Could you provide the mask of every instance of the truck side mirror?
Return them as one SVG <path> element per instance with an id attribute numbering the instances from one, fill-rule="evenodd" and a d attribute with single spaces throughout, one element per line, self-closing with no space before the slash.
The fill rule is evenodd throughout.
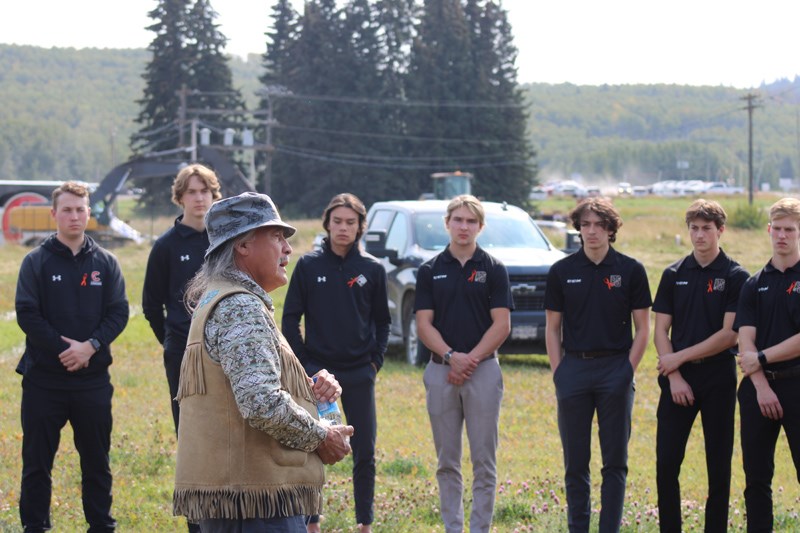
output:
<path id="1" fill-rule="evenodd" d="M 378 258 L 387 258 L 388 261 L 393 264 L 397 264 L 398 258 L 398 250 L 386 248 L 387 229 L 375 229 L 367 232 L 364 238 L 366 252 Z"/>
<path id="2" fill-rule="evenodd" d="M 568 229 L 566 233 L 565 244 L 564 252 L 569 254 L 573 253 L 577 251 L 581 248 L 582 244 L 579 232 L 573 229 Z"/>

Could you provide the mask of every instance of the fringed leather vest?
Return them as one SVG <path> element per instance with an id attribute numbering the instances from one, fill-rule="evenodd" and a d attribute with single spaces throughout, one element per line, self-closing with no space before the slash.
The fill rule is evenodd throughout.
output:
<path id="1" fill-rule="evenodd" d="M 248 293 L 245 288 L 229 283 L 215 283 L 209 287 L 193 317 L 183 361 L 177 397 L 181 408 L 179 429 L 175 489 L 173 497 L 173 514 L 186 516 L 191 521 L 210 518 L 234 519 L 265 518 L 318 514 L 322 512 L 323 463 L 317 454 L 286 447 L 265 433 L 252 427 L 240 414 L 230 384 L 220 365 L 210 358 L 205 347 L 204 334 L 207 319 L 220 300 L 235 293 Z M 295 401 L 316 418 L 317 414 L 314 397 L 302 366 L 283 337 L 280 333 L 281 385 Z M 265 306 L 264 313 L 274 325 L 272 313 Z"/>

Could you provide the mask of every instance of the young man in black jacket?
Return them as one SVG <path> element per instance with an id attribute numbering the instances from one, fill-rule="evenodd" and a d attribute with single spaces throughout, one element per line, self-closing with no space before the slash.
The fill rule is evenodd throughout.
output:
<path id="1" fill-rule="evenodd" d="M 209 242 L 204 219 L 213 202 L 221 198 L 219 181 L 214 172 L 201 164 L 193 164 L 183 168 L 176 177 L 172 186 L 172 202 L 182 208 L 182 213 L 175 221 L 174 225 L 155 242 L 149 256 L 144 282 L 142 301 L 143 313 L 163 349 L 164 363 L 169 389 L 174 426 L 177 434 L 179 419 L 179 406 L 176 400 L 179 377 L 191 319 L 183 300 L 186 285 L 201 267 Z"/>
<path id="2" fill-rule="evenodd" d="M 328 234 L 321 249 L 307 254 L 299 259 L 292 275 L 284 305 L 282 324 L 283 333 L 310 376 L 324 368 L 334 373 L 343 389 L 341 399 L 347 421 L 356 430 L 352 438 L 354 495 L 357 522 L 362 533 L 372 531 L 375 474 L 375 445 L 377 429 L 374 388 L 376 376 L 382 365 L 387 344 L 390 323 L 385 271 L 378 260 L 362 251 L 358 243 L 366 227 L 366 210 L 362 202 L 351 193 L 335 195 L 323 213 L 323 226 Z M 320 531 L 318 517 L 310 517 L 308 532 Z M 300 330 L 300 318 L 304 317 L 305 339 Z"/>
<path id="3" fill-rule="evenodd" d="M 112 361 L 109 345 L 123 330 L 127 323 L 129 310 L 122 273 L 115 257 L 97 245 L 85 232 L 90 213 L 88 188 L 75 182 L 66 182 L 54 191 L 51 211 L 58 231 L 24 258 L 19 275 L 16 293 L 16 312 L 18 324 L 26 335 L 25 350 L 16 371 L 22 375 L 21 419 L 23 432 L 22 453 L 23 464 L 19 514 L 25 532 L 50 530 L 51 472 L 63 426 L 69 421 L 74 433 L 74 441 L 81 460 L 83 506 L 84 514 L 92 532 L 114 531 L 116 524 L 111 514 L 112 484 L 109 456 L 112 421 L 111 403 L 113 392 L 108 368 Z"/>

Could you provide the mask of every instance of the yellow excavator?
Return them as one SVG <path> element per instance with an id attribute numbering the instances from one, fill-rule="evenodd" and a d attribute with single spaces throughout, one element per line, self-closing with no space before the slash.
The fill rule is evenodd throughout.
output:
<path id="1" fill-rule="evenodd" d="M 180 158 L 162 159 L 143 156 L 135 158 L 113 168 L 99 184 L 88 183 L 90 194 L 91 217 L 87 227 L 87 233 L 104 246 L 112 246 L 130 242 L 143 242 L 144 238 L 139 232 L 117 217 L 114 212 L 115 201 L 129 180 L 172 177 L 190 161 Z M 51 215 L 51 192 L 64 181 L 0 180 L 0 205 L 2 209 L 2 236 L 4 242 L 35 245 L 55 231 L 56 227 Z M 224 195 L 230 196 L 254 190 L 250 183 L 228 157 L 212 147 L 203 146 L 198 148 L 198 161 L 215 170 L 220 181 Z"/>

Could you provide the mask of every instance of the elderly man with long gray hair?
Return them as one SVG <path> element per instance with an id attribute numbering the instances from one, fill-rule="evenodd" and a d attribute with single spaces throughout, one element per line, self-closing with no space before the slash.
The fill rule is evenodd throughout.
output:
<path id="1" fill-rule="evenodd" d="M 269 293 L 287 283 L 286 269 L 292 249 L 287 240 L 297 230 L 282 221 L 271 199 L 263 194 L 246 193 L 214 203 L 205 218 L 210 243 L 204 265 L 186 289 L 186 298 L 194 311 L 178 389 L 181 412 L 178 440 L 174 512 L 200 524 L 201 532 L 305 532 L 304 516 L 322 512 L 323 463 L 334 464 L 351 452 L 347 438 L 354 432 L 352 426 L 325 426 L 317 419 L 316 402 L 336 400 L 342 389 L 327 370 L 320 370 L 313 384 L 275 324 L 273 303 Z"/>

